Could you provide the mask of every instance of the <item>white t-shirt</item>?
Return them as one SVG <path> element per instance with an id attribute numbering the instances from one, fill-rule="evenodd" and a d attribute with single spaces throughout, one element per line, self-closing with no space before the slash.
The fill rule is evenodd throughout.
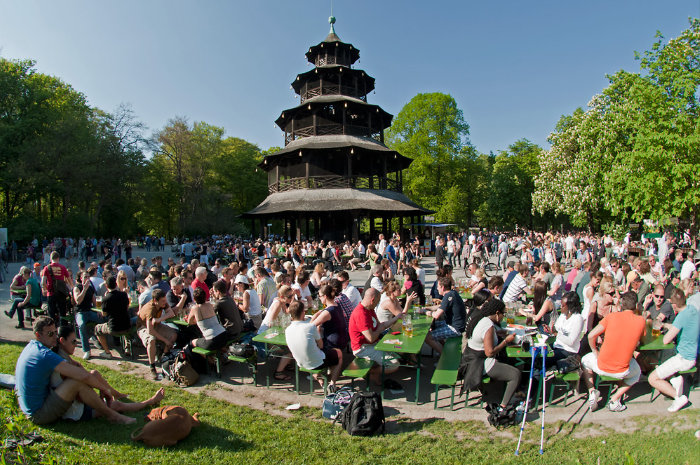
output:
<path id="1" fill-rule="evenodd" d="M 503 298 L 503 302 L 515 302 L 520 295 L 527 286 L 526 282 L 522 275 L 519 272 L 513 279 L 509 285 Z"/>
<path id="2" fill-rule="evenodd" d="M 468 345 L 472 350 L 484 351 L 484 339 L 487 331 L 493 327 L 496 330 L 495 325 L 491 319 L 487 317 L 483 317 L 473 330 L 472 337 L 468 339 Z M 487 373 L 495 365 L 495 359 L 492 357 L 487 357 L 484 362 L 484 373 Z M 499 343 L 497 334 L 494 330 L 494 335 L 493 346 L 495 347 Z"/>
<path id="3" fill-rule="evenodd" d="M 455 242 L 452 240 L 451 240 L 447 242 L 447 252 L 450 253 L 454 253 L 455 249 Z"/>
<path id="4" fill-rule="evenodd" d="M 261 304 L 259 296 L 255 289 L 249 289 L 244 292 L 249 295 L 249 309 L 248 314 L 251 316 L 256 316 L 262 314 Z"/>
<path id="5" fill-rule="evenodd" d="M 349 283 L 348 286 L 341 292 L 347 296 L 350 301 L 352 305 L 353 309 L 361 302 L 361 296 L 359 290 Z"/>
<path id="6" fill-rule="evenodd" d="M 424 287 L 425 285 L 425 270 L 422 268 L 414 269 L 416 270 L 416 274 L 418 279 L 421 283 Z"/>
<path id="7" fill-rule="evenodd" d="M 308 303 L 308 297 L 310 297 L 311 295 L 308 284 L 305 288 L 303 288 L 297 283 L 293 283 L 295 284 L 292 284 L 292 289 L 296 290 L 300 290 L 301 295 L 300 299 L 304 304 L 306 307 Z"/>
<path id="8" fill-rule="evenodd" d="M 684 279 L 689 279 L 696 270 L 696 268 L 694 264 L 691 260 L 686 260 L 683 264 L 681 270 L 680 276 L 681 280 Z"/>
<path id="9" fill-rule="evenodd" d="M 571 314 L 568 320 L 565 315 L 560 315 L 555 324 L 555 328 L 558 334 L 557 335 L 553 347 L 562 349 L 574 353 L 578 353 L 580 347 L 580 343 L 583 333 L 585 323 L 583 317 L 579 314 Z"/>
<path id="10" fill-rule="evenodd" d="M 383 292 L 383 289 L 384 285 L 380 278 L 376 276 L 374 276 L 370 282 L 370 286 L 375 289 L 379 292 Z"/>
<path id="11" fill-rule="evenodd" d="M 285 331 L 287 345 L 298 365 L 306 369 L 314 369 L 320 366 L 323 362 L 325 358 L 325 354 L 318 346 L 316 341 L 322 339 L 316 326 L 310 322 L 300 321 L 292 321 Z"/>

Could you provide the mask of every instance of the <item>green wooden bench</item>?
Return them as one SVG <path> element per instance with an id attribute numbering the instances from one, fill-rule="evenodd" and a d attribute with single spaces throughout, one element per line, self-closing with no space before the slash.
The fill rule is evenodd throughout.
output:
<path id="1" fill-rule="evenodd" d="M 323 392 L 324 398 L 327 394 L 328 384 L 328 379 L 326 371 L 326 368 L 318 369 L 306 369 L 295 363 L 295 379 L 296 381 L 295 388 L 298 395 L 300 394 L 299 371 L 309 374 L 309 389 L 311 394 L 313 395 L 315 390 L 314 387 L 314 375 L 320 375 L 323 379 Z"/>
<path id="2" fill-rule="evenodd" d="M 208 356 L 214 356 L 216 369 L 217 378 L 221 378 L 221 365 L 220 358 L 218 355 L 219 351 L 224 349 L 228 347 L 232 344 L 239 341 L 244 334 L 239 335 L 239 336 L 228 341 L 222 349 L 216 350 L 212 350 L 204 349 L 200 347 L 194 347 L 191 352 L 204 356 L 205 358 Z M 232 361 L 242 361 L 242 363 L 247 363 L 249 362 L 241 357 L 229 356 L 228 359 Z M 209 364 L 207 361 L 207 370 L 209 374 Z"/>
<path id="3" fill-rule="evenodd" d="M 450 408 L 453 409 L 454 405 L 454 394 L 457 381 L 459 367 L 461 359 L 461 349 L 462 337 L 454 337 L 446 340 L 439 361 L 431 379 L 431 384 L 435 384 L 435 392 L 434 409 L 437 409 L 439 390 L 441 386 L 451 387 Z"/>
<path id="4" fill-rule="evenodd" d="M 120 332 L 116 332 L 110 335 L 115 338 L 119 341 L 120 349 L 122 353 L 123 357 L 127 357 L 131 360 L 135 360 L 135 355 L 133 350 L 133 346 L 132 342 L 137 330 L 136 326 L 131 326 L 129 330 Z"/>
<path id="5" fill-rule="evenodd" d="M 554 391 L 557 386 L 562 386 L 566 388 L 564 404 L 563 407 L 567 407 L 569 396 L 579 383 L 580 379 L 580 375 L 578 371 L 573 371 L 565 374 L 557 373 L 550 381 L 549 405 L 552 406 Z"/>
<path id="6" fill-rule="evenodd" d="M 370 371 L 374 364 L 375 363 L 371 360 L 363 358 L 355 358 L 353 362 L 342 372 L 342 376 L 351 378 L 351 387 L 354 388 L 354 381 L 361 378 L 366 379 Z M 370 386 L 369 380 L 366 380 L 366 390 L 369 390 Z M 358 368 L 349 368 L 354 365 Z"/>
<path id="7" fill-rule="evenodd" d="M 595 389 L 598 390 L 599 386 L 606 385 L 609 387 L 608 392 L 606 399 L 605 405 L 608 405 L 612 394 L 614 389 L 617 385 L 617 383 L 621 381 L 621 379 L 613 377 L 602 375 L 597 375 L 595 383 Z"/>

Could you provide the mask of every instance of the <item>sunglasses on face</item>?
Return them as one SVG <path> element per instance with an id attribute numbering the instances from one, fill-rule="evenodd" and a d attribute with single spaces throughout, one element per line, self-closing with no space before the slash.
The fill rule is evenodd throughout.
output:
<path id="1" fill-rule="evenodd" d="M 54 337 L 56 334 L 56 332 L 54 331 L 50 331 L 46 333 L 46 337 Z"/>
<path id="2" fill-rule="evenodd" d="M 73 345 L 78 345 L 78 342 L 80 342 L 76 339 L 72 339 L 74 340 L 68 341 Z"/>
<path id="3" fill-rule="evenodd" d="M 666 296 L 662 295 L 654 295 L 655 298 L 663 298 Z"/>

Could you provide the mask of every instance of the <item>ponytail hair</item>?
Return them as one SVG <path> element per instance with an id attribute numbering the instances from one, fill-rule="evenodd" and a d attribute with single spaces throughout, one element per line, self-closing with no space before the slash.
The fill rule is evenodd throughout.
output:
<path id="1" fill-rule="evenodd" d="M 479 308 L 473 310 L 470 313 L 467 320 L 465 331 L 467 338 L 471 338 L 475 327 L 483 318 L 491 316 L 498 313 L 502 313 L 505 308 L 505 304 L 499 299 L 490 299 Z"/>

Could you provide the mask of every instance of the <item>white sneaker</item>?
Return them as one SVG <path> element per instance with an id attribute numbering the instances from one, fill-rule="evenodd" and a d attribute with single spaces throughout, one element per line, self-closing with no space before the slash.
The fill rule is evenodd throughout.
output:
<path id="1" fill-rule="evenodd" d="M 675 399 L 667 410 L 669 412 L 675 412 L 679 410 L 683 407 L 688 403 L 688 399 L 685 395 L 681 395 L 681 396 Z"/>
<path id="2" fill-rule="evenodd" d="M 82 358 L 85 360 L 89 360 L 91 358 L 91 354 L 89 350 L 83 354 Z"/>
<path id="3" fill-rule="evenodd" d="M 104 351 L 100 351 L 102 352 L 98 353 L 98 357 L 105 359 L 110 359 L 112 358 L 112 354 L 108 352 Z"/>
<path id="4" fill-rule="evenodd" d="M 598 390 L 594 390 L 589 392 L 588 405 L 589 403 L 589 410 L 592 411 L 596 410 L 600 399 L 600 393 Z"/>
<path id="5" fill-rule="evenodd" d="M 677 376 L 675 377 L 670 379 L 669 381 L 671 385 L 672 385 L 676 392 L 676 398 L 679 398 L 683 393 L 683 377 L 681 376 Z"/>
<path id="6" fill-rule="evenodd" d="M 608 407 L 611 412 L 620 412 L 624 411 L 627 407 L 619 401 L 610 401 Z"/>

